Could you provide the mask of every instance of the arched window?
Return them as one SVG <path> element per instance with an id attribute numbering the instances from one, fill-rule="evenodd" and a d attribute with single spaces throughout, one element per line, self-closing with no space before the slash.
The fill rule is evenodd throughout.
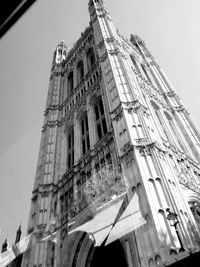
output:
<path id="1" fill-rule="evenodd" d="M 90 48 L 87 53 L 87 62 L 88 72 L 94 64 L 95 62 L 95 57 L 94 52 L 92 48 Z"/>
<path id="2" fill-rule="evenodd" d="M 68 81 L 67 85 L 68 91 L 68 95 L 70 95 L 73 91 L 73 85 L 74 87 L 73 83 L 74 85 L 73 72 L 69 72 L 71 73 L 68 75 Z"/>
<path id="3" fill-rule="evenodd" d="M 96 120 L 96 125 L 98 137 L 100 140 L 107 132 L 107 128 L 105 116 L 103 104 L 102 99 L 99 99 L 96 103 L 94 107 Z"/>
<path id="4" fill-rule="evenodd" d="M 67 136 L 67 162 L 68 169 L 70 169 L 74 164 L 74 133 L 73 126 L 69 131 L 68 135 Z"/>
<path id="5" fill-rule="evenodd" d="M 78 83 L 83 79 L 84 75 L 84 67 L 82 59 L 78 64 L 77 67 L 77 83 Z"/>
<path id="6" fill-rule="evenodd" d="M 86 113 L 82 116 L 81 121 L 81 137 L 82 151 L 83 156 L 90 148 L 89 132 L 88 121 L 87 113 Z"/>

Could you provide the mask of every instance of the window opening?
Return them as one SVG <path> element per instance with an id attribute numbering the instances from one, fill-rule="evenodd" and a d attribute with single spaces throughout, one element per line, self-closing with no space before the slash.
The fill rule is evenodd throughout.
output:
<path id="1" fill-rule="evenodd" d="M 96 123 L 98 138 L 101 139 L 107 132 L 107 126 L 105 116 L 103 104 L 102 100 L 100 99 L 95 105 L 94 109 L 95 111 Z"/>

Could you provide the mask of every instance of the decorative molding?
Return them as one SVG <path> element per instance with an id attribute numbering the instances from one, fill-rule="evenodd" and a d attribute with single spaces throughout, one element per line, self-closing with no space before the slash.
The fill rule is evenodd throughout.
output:
<path id="1" fill-rule="evenodd" d="M 124 128 L 119 134 L 120 137 L 126 133 L 124 132 L 126 132 L 128 131 Z"/>
<path id="2" fill-rule="evenodd" d="M 107 50 L 99 59 L 100 62 L 103 62 L 107 59 L 108 55 Z"/>
<path id="3" fill-rule="evenodd" d="M 145 42 L 137 35 L 133 34 L 135 35 L 131 34 L 131 38 L 130 41 L 135 45 L 139 44 L 140 45 L 145 46 Z"/>
<path id="4" fill-rule="evenodd" d="M 93 105 L 97 102 L 98 102 L 101 97 L 101 92 L 98 90 L 94 90 L 96 91 L 92 91 L 89 97 L 89 104 L 92 105 Z"/>
<path id="5" fill-rule="evenodd" d="M 92 17 L 92 21 L 94 24 L 97 20 L 97 15 L 95 14 L 95 15 L 90 17 Z"/>
<path id="6" fill-rule="evenodd" d="M 119 53 L 119 49 L 117 48 L 113 49 L 108 50 L 108 53 L 112 55 L 115 55 Z"/>
<path id="7" fill-rule="evenodd" d="M 122 102 L 123 106 L 124 109 L 128 111 L 128 113 L 133 113 L 131 112 L 137 113 L 138 110 L 142 107 L 141 103 L 137 100 L 130 102 Z"/>
<path id="8" fill-rule="evenodd" d="M 195 182 L 194 178 L 187 172 L 188 171 L 183 170 L 182 171 L 178 176 L 179 183 L 183 185 L 186 188 L 191 190 L 200 195 L 200 180 L 199 183 Z"/>
<path id="9" fill-rule="evenodd" d="M 98 17 L 101 18 L 105 18 L 106 16 L 106 14 L 104 13 L 98 14 Z"/>
<path id="10" fill-rule="evenodd" d="M 126 167 L 129 168 L 129 167 L 132 163 L 134 160 L 134 156 L 133 152 L 134 148 L 133 145 L 131 145 L 130 141 L 128 142 L 120 149 L 122 153 L 122 155 L 120 157 L 121 162 L 123 160 L 124 160 L 126 164 Z"/>
<path id="11" fill-rule="evenodd" d="M 76 119 L 80 119 L 82 115 L 86 112 L 87 112 L 87 105 L 85 100 L 85 103 L 80 106 L 77 110 L 76 117 Z"/>
<path id="12" fill-rule="evenodd" d="M 100 49 L 104 46 L 104 40 L 102 39 L 97 46 L 99 50 Z"/>
<path id="13" fill-rule="evenodd" d="M 174 107 L 174 110 L 178 112 L 182 112 L 185 111 L 185 107 L 183 105 L 179 105 L 179 106 Z"/>
<path id="14" fill-rule="evenodd" d="M 148 138 L 146 137 L 142 138 L 135 139 L 135 141 L 137 146 L 146 146 L 150 144 Z"/>
<path id="15" fill-rule="evenodd" d="M 116 109 L 111 112 L 110 112 L 112 120 L 113 121 L 114 121 L 118 122 L 123 116 L 123 109 L 121 103 L 117 106 L 117 108 Z"/>
<path id="16" fill-rule="evenodd" d="M 111 37 L 109 37 L 105 39 L 107 41 L 105 42 L 111 43 L 109 42 L 114 42 L 115 41 L 115 37 L 113 36 Z"/>
<path id="17" fill-rule="evenodd" d="M 152 155 L 152 151 L 155 149 L 157 149 L 158 153 L 164 155 L 165 155 L 165 151 L 162 150 L 159 145 L 156 141 L 153 142 L 148 140 L 148 138 L 139 138 L 141 139 L 137 139 L 138 145 L 134 146 L 139 150 L 140 155 L 146 157 L 146 156 L 150 156 Z"/>
<path id="18" fill-rule="evenodd" d="M 172 97 L 173 97 L 177 96 L 175 92 L 176 91 L 169 91 L 171 92 L 167 92 L 167 96 Z"/>
<path id="19" fill-rule="evenodd" d="M 137 74 L 137 78 L 138 84 L 142 91 L 144 91 L 149 97 L 153 99 L 158 103 L 164 108 L 169 111 L 171 110 L 170 107 L 165 104 L 164 95 L 158 89 L 148 82 L 142 76 L 142 75 Z M 133 71 L 135 72 L 134 69 Z"/>
<path id="20" fill-rule="evenodd" d="M 129 152 L 129 151 L 133 149 L 133 144 L 132 146 L 130 141 L 128 141 L 128 142 L 124 144 L 124 146 L 120 149 L 123 154 L 125 154 Z"/>

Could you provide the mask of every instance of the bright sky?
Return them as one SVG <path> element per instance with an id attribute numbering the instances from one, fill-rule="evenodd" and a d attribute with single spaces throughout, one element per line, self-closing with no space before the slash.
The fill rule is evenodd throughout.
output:
<path id="1" fill-rule="evenodd" d="M 38 0 L 15 25 L 0 41 L 0 173 L 0 246 L 7 235 L 10 243 L 14 242 L 16 230 L 21 220 L 22 224 L 23 237 L 25 235 L 29 211 L 31 194 L 37 161 L 43 116 L 47 93 L 53 52 L 58 42 L 64 39 L 69 49 L 75 43 L 89 23 L 88 0 Z M 110 12 L 116 26 L 123 35 L 129 38 L 131 32 L 139 35 L 146 43 L 152 53 L 162 67 L 196 121 L 200 127 L 200 115 L 199 111 L 200 87 L 200 36 L 199 32 L 200 20 L 200 0 L 150 0 L 104 0 L 107 8 Z"/>

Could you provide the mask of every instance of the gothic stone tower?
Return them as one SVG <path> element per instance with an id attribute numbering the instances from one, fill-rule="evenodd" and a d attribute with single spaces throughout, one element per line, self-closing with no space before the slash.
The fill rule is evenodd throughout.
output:
<path id="1" fill-rule="evenodd" d="M 168 266 L 199 251 L 200 201 L 199 183 L 200 179 L 200 134 L 191 117 L 162 70 L 144 43 L 138 36 L 132 35 L 130 41 L 123 37 L 116 29 L 109 14 L 105 8 L 102 0 L 89 0 L 90 23 L 72 49 L 68 52 L 64 42 L 59 43 L 54 54 L 52 66 L 37 168 L 31 204 L 28 233 L 32 233 L 31 243 L 23 258 L 23 266 L 101 266 L 118 266 L 114 259 L 123 266 Z M 93 238 L 85 231 L 79 231 L 91 214 L 91 223 L 100 210 L 105 215 L 108 209 L 112 218 L 113 205 L 119 206 L 126 195 L 128 205 L 136 194 L 139 205 L 139 210 L 145 222 L 131 231 L 126 230 L 127 225 L 131 228 L 132 222 L 124 226 L 124 235 L 119 234 L 108 246 L 103 240 L 98 248 L 94 230 L 90 229 Z M 93 208 L 88 211 L 85 203 L 89 193 L 87 182 L 100 179 L 105 185 L 103 207 Z M 111 194 L 113 184 L 117 189 Z M 104 179 L 98 174 L 103 172 Z"/>

